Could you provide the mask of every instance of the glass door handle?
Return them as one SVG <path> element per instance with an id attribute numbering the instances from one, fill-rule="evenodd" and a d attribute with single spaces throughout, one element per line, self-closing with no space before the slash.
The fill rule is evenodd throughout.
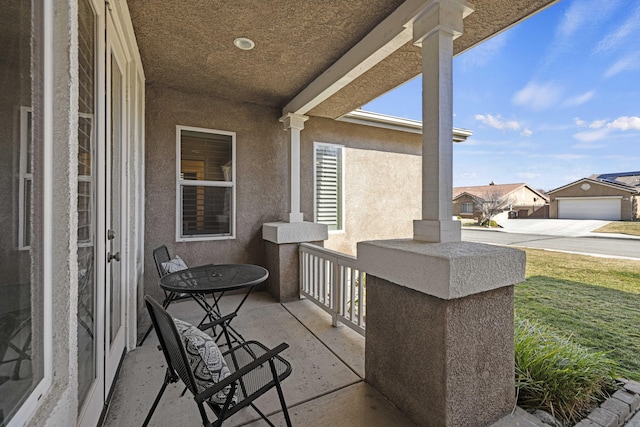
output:
<path id="1" fill-rule="evenodd" d="M 115 254 L 108 253 L 107 260 L 107 262 L 111 262 L 113 260 L 120 262 L 121 258 L 120 252 L 116 252 Z"/>

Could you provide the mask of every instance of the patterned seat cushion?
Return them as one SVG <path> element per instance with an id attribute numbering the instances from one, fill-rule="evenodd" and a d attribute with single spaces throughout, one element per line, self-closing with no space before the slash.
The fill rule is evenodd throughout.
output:
<path id="1" fill-rule="evenodd" d="M 188 268 L 184 261 L 177 255 L 174 258 L 169 261 L 165 262 L 161 264 L 166 274 L 172 273 L 174 272 L 183 270 Z"/>
<path id="2" fill-rule="evenodd" d="M 191 370 L 193 373 L 200 393 L 201 392 L 227 377 L 231 374 L 229 369 L 218 347 L 213 339 L 208 335 L 196 327 L 184 321 L 174 318 L 173 320 L 182 339 Z M 228 386 L 221 391 L 211 396 L 210 402 L 219 405 L 224 403 L 231 388 L 232 387 Z M 232 400 L 232 404 L 238 403 L 235 395 Z"/>

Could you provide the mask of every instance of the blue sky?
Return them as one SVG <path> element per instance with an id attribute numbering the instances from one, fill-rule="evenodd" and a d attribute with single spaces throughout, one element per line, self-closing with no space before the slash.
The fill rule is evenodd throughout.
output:
<path id="1" fill-rule="evenodd" d="M 454 186 L 485 185 L 492 181 L 499 183 L 525 182 L 534 188 L 549 190 L 592 174 L 640 170 L 640 0 L 564 0 L 478 46 L 454 58 L 454 126 L 471 130 L 475 133 L 465 142 L 454 145 Z M 368 104 L 362 109 L 403 117 L 421 120 L 421 78 L 419 77 Z"/>

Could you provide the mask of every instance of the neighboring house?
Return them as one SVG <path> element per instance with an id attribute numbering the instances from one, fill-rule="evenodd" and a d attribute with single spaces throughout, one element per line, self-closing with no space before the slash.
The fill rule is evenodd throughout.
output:
<path id="1" fill-rule="evenodd" d="M 325 240 L 333 212 L 315 219 L 312 156 L 326 156 L 326 171 L 330 174 L 329 159 L 339 157 L 337 150 L 314 150 L 313 142 L 345 145 L 347 157 L 372 172 L 397 170 L 401 180 L 405 163 L 395 152 L 420 157 L 416 135 L 334 120 L 424 72 L 423 84 L 425 137 L 421 169 L 406 167 L 430 184 L 419 193 L 401 197 L 423 202 L 418 242 L 437 242 L 458 237 L 450 213 L 450 177 L 452 128 L 451 79 L 452 56 L 468 50 L 550 5 L 555 0 L 514 0 L 507 2 L 480 1 L 475 11 L 461 1 L 339 0 L 328 2 L 293 2 L 286 0 L 239 2 L 177 2 L 173 0 L 0 0 L 0 125 L 0 186 L 3 196 L 0 218 L 0 424 L 8 426 L 96 426 L 106 411 L 122 359 L 136 347 L 138 328 L 149 324 L 141 298 L 146 294 L 163 299 L 151 253 L 161 243 L 193 265 L 209 263 L 253 263 L 269 267 L 268 291 L 282 301 L 299 296 L 298 243 Z M 377 220 L 402 202 L 391 193 L 403 187 L 401 183 L 362 201 L 378 203 L 341 207 L 348 225 L 352 210 L 361 210 Z M 19 373 L 12 376 L 16 348 L 29 349 Z M 506 346 L 508 379 L 512 381 L 512 356 Z M 507 410 L 513 406 L 511 389 L 504 398 Z"/>
<path id="2" fill-rule="evenodd" d="M 511 211 L 517 212 L 517 218 L 548 218 L 547 196 L 535 190 L 524 183 L 502 184 L 494 184 L 493 182 L 488 185 L 483 186 L 457 187 L 453 188 L 453 215 L 463 218 L 471 218 L 480 219 L 482 215 L 478 208 L 478 204 L 495 196 L 506 199 L 510 202 L 504 209 L 505 214 L 500 215 L 499 218 L 506 217 L 506 212 Z"/>
<path id="3" fill-rule="evenodd" d="M 632 172 L 614 173 L 594 175 L 573 182 L 548 192 L 550 199 L 550 217 L 562 219 L 589 219 L 634 221 L 640 219 L 640 171 Z"/>

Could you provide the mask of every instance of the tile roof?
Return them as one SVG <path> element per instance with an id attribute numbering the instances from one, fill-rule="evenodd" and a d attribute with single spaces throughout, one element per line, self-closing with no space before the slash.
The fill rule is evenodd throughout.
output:
<path id="1" fill-rule="evenodd" d="M 480 198 L 484 198 L 484 196 L 490 192 L 497 191 L 500 197 L 508 194 L 526 185 L 525 183 L 514 183 L 512 184 L 498 184 L 479 186 L 461 187 L 457 187 L 453 188 L 453 197 L 454 199 L 463 193 L 467 193 Z"/>

